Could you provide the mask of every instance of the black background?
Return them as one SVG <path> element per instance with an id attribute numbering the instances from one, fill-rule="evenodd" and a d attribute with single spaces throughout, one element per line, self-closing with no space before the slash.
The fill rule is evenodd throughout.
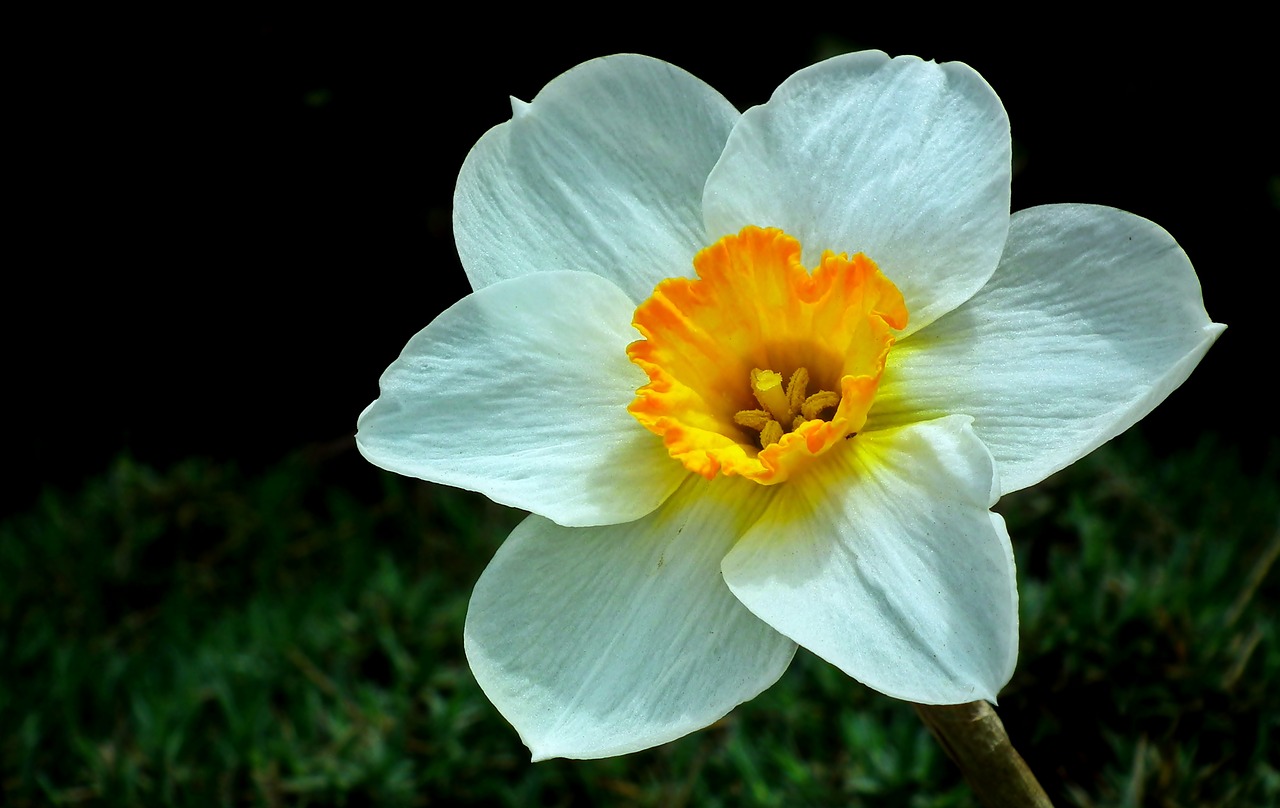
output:
<path id="1" fill-rule="evenodd" d="M 829 53 L 868 47 L 972 64 L 994 86 L 1009 110 L 1015 143 L 1014 210 L 1048 202 L 1091 202 L 1127 209 L 1160 223 L 1178 239 L 1198 269 L 1211 317 L 1230 326 L 1199 369 L 1142 427 L 1164 451 L 1177 451 L 1212 429 L 1256 464 L 1275 430 L 1269 384 L 1276 374 L 1273 291 L 1277 263 L 1276 71 L 1258 20 L 1176 22 L 1173 32 L 1064 16 L 1029 26 L 909 20 L 873 25 L 855 16 L 801 20 L 793 16 L 696 20 L 650 9 L 641 18 L 620 7 L 627 25 L 553 14 L 508 18 L 494 11 L 380 18 L 371 14 L 77 20 L 41 34 L 39 52 L 17 75 L 20 197 L 5 329 L 11 440 L 4 510 L 26 507 L 46 483 L 68 489 L 123 450 L 160 467 L 192 454 L 234 460 L 252 469 L 299 447 L 347 439 L 362 408 L 377 395 L 377 377 L 411 335 L 468 290 L 451 242 L 450 207 L 454 179 L 467 151 L 484 131 L 510 117 L 508 94 L 528 100 L 555 75 L 586 59 L 619 51 L 642 52 L 677 63 L 717 88 L 740 109 L 762 102 L 785 76 Z"/>

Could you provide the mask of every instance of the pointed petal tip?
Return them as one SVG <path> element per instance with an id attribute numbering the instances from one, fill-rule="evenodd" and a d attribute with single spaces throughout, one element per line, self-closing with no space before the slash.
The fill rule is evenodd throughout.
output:
<path id="1" fill-rule="evenodd" d="M 933 64 L 908 55 L 892 59 L 877 50 L 839 55 L 794 73 L 776 89 L 767 103 L 749 110 L 734 128 L 721 157 L 704 186 L 703 212 L 708 234 L 735 232 L 744 224 L 766 222 L 797 237 L 804 246 L 804 264 L 815 265 L 823 249 L 867 253 L 902 291 L 911 314 L 903 339 L 970 299 L 993 274 L 1006 241 L 1009 223 L 1012 151 L 1008 118 L 995 92 L 981 76 L 961 63 Z M 890 103 L 895 114 L 884 114 Z"/>
<path id="2" fill-rule="evenodd" d="M 586 61 L 552 79 L 528 102 L 511 97 L 511 119 L 490 129 L 468 153 L 455 184 L 453 226 L 456 250 L 474 290 L 504 279 L 566 266 L 595 273 L 623 287 L 635 304 L 648 297 L 659 280 L 687 270 L 690 257 L 705 244 L 701 200 L 706 178 L 719 158 L 739 113 L 720 93 L 692 75 L 660 60 L 623 54 Z"/>
<path id="3" fill-rule="evenodd" d="M 743 530 L 751 502 L 739 499 L 755 493 L 753 483 L 712 491 L 699 478 L 690 478 L 656 513 L 630 523 L 605 527 L 568 529 L 536 516 L 528 517 L 503 543 L 473 589 L 464 629 L 464 651 L 477 684 L 507 721 L 516 729 L 535 762 L 552 758 L 591 759 L 621 755 L 657 746 L 704 728 L 773 684 L 789 666 L 797 646 L 752 615 L 724 586 L 719 574 L 720 561 Z"/>
<path id="4" fill-rule="evenodd" d="M 1002 518 L 986 510 L 995 478 L 989 451 L 976 437 L 966 417 L 953 416 L 877 434 L 843 461 L 809 470 L 803 484 L 816 483 L 824 492 L 845 491 L 839 498 L 803 494 L 804 485 L 790 486 L 720 564 L 728 586 L 757 616 L 862 683 L 890 697 L 923 704 L 954 704 L 994 698 L 1016 666 L 1018 637 L 1016 579 L 1012 549 Z M 919 502 L 905 520 L 899 511 L 883 507 L 890 490 L 898 502 Z M 772 539 L 779 534 L 793 537 L 784 545 Z"/>
<path id="5" fill-rule="evenodd" d="M 967 704 L 974 701 L 983 700 L 995 704 L 998 693 L 1004 686 L 990 687 L 981 682 L 953 683 L 953 689 L 935 688 L 929 693 L 911 692 L 893 687 L 884 687 L 858 679 L 864 685 L 889 697 L 913 703 L 932 706 Z M 853 678 L 857 678 L 847 671 L 844 671 Z"/>
<path id="6" fill-rule="evenodd" d="M 376 466 L 404 475 L 481 493 L 502 504 L 538 513 L 560 524 L 584 526 L 631 521 L 653 511 L 686 476 L 654 435 L 642 429 L 625 409 L 644 373 L 627 360 L 624 347 L 635 338 L 629 322 L 634 306 L 622 291 L 604 278 L 584 272 L 547 271 L 509 279 L 481 289 L 451 306 L 414 337 L 379 380 L 380 396 L 358 417 L 356 442 L 362 455 Z M 566 398 L 561 390 L 591 391 L 577 399 Z"/>

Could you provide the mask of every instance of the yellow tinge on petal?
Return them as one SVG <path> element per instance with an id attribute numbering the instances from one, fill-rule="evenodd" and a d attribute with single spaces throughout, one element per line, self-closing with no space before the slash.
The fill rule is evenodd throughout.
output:
<path id="1" fill-rule="evenodd" d="M 867 256 L 825 253 L 812 274 L 800 262 L 801 244 L 781 230 L 749 226 L 699 252 L 693 261 L 698 277 L 665 279 L 636 311 L 633 323 L 645 338 L 628 345 L 627 354 L 650 377 L 628 409 L 645 427 L 662 437 L 670 455 L 709 480 L 719 473 L 740 475 L 766 485 L 780 482 L 863 427 L 895 336 L 908 322 L 903 296 Z"/>

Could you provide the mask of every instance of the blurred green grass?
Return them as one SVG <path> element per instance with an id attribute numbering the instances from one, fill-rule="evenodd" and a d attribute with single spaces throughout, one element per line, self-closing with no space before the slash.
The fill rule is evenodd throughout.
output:
<path id="1" fill-rule="evenodd" d="M 528 763 L 528 753 L 476 687 L 462 653 L 462 626 L 471 585 L 519 515 L 476 496 L 396 477 L 365 466 L 349 444 L 299 453 L 260 473 L 242 474 L 232 465 L 193 459 L 161 472 L 124 457 L 78 492 L 47 492 L 34 509 L 0 524 L 0 793 L 8 805 L 567 805 L 756 806 L 832 805 L 973 806 L 967 787 L 908 706 L 870 691 L 803 651 L 779 684 L 710 728 L 654 750 L 605 761 Z M 1002 501 L 1019 562 L 1022 646 L 1018 670 L 999 707 L 1015 743 L 1060 806 L 1272 805 L 1280 803 L 1280 724 L 1277 557 L 1280 553 L 1280 444 L 1259 469 L 1242 470 L 1233 451 L 1207 434 L 1194 449 L 1161 456 L 1129 434 L 1037 487 Z"/>

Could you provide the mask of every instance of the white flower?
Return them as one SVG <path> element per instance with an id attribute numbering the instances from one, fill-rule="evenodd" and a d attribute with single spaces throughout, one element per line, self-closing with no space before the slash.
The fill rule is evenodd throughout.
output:
<path id="1" fill-rule="evenodd" d="M 1017 653 L 1017 600 L 1012 552 L 1003 521 L 988 510 L 1000 495 L 1038 482 L 1132 425 L 1182 382 L 1222 329 L 1205 314 L 1196 275 L 1174 240 L 1155 224 L 1118 210 L 1084 205 L 1047 206 L 1009 214 L 1010 140 L 1006 113 L 992 90 L 970 67 L 864 52 L 833 58 L 792 75 L 766 104 L 741 114 L 711 88 L 670 64 L 632 54 L 594 60 L 565 73 L 478 142 L 462 167 L 455 194 L 454 237 L 474 291 L 415 336 L 381 379 L 381 396 L 360 416 L 358 446 L 373 463 L 401 473 L 468 489 L 532 513 L 505 542 L 475 587 L 464 635 L 478 683 L 538 758 L 608 756 L 660 744 L 707 725 L 774 683 L 801 644 L 860 681 L 891 696 L 929 704 L 994 699 L 1013 671 Z M 805 267 L 825 266 L 810 280 L 787 252 L 799 249 Z M 800 367 L 809 380 L 786 385 Z"/>

